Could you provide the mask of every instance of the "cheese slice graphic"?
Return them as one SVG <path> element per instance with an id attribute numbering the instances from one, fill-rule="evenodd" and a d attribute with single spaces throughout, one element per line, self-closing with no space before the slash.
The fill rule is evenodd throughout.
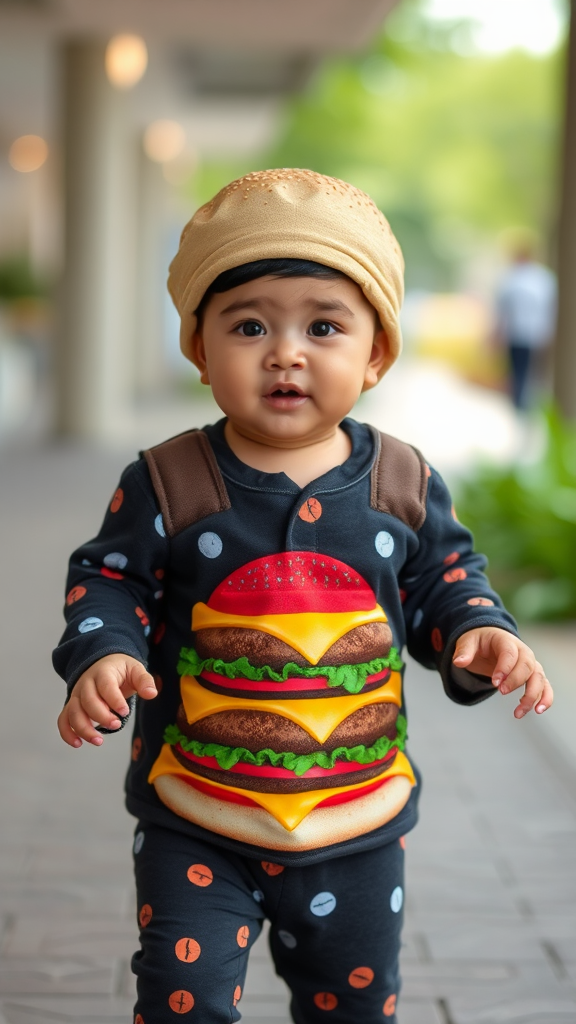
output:
<path id="1" fill-rule="evenodd" d="M 196 631 L 209 628 L 224 627 L 254 629 L 276 637 L 291 646 L 307 659 L 311 664 L 316 665 L 325 652 L 339 639 L 357 626 L 375 622 L 386 623 L 388 620 L 382 608 L 376 603 L 373 609 L 354 612 L 299 612 L 287 614 L 249 615 L 232 614 L 218 611 L 203 603 L 197 603 L 192 609 L 192 631 Z"/>
<path id="2" fill-rule="evenodd" d="M 181 695 L 188 723 L 192 724 L 202 718 L 225 711 L 262 711 L 275 713 L 294 722 L 321 744 L 325 742 L 337 726 L 357 710 L 377 703 L 392 703 L 401 707 L 401 674 L 393 671 L 386 684 L 368 693 L 350 694 L 339 697 L 279 700 L 265 700 L 230 696 L 213 692 L 202 687 L 194 676 L 181 676 Z"/>
<path id="3" fill-rule="evenodd" d="M 289 794 L 264 793 L 221 784 L 210 781 L 209 786 L 214 789 L 214 795 L 217 799 L 219 790 L 242 794 L 248 797 L 274 817 L 287 831 L 293 831 L 307 815 L 315 809 L 319 803 L 330 797 L 349 792 L 356 791 L 361 795 L 362 789 L 398 776 L 406 776 L 414 787 L 415 777 L 409 761 L 402 752 L 398 752 L 393 765 L 379 776 L 360 784 Z M 163 775 L 171 775 L 183 778 L 187 776 L 195 777 L 193 772 L 185 772 L 168 744 L 164 744 L 148 778 L 149 783 L 153 784 L 156 779 Z M 200 776 L 197 780 L 206 786 L 208 780 Z"/>

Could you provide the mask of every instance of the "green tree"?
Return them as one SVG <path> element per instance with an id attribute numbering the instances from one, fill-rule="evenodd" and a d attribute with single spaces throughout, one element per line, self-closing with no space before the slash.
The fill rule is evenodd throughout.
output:
<path id="1" fill-rule="evenodd" d="M 479 244 L 485 243 L 511 224 L 527 226 L 547 239 L 553 230 L 560 101 L 563 61 L 560 52 L 540 58 L 517 50 L 495 58 L 461 52 L 469 47 L 469 24 L 463 21 L 440 25 L 427 20 L 421 0 L 404 0 L 388 19 L 382 32 L 364 54 L 329 59 L 323 64 L 305 92 L 288 103 L 284 127 L 277 144 L 254 160 L 201 167 L 192 186 L 196 199 L 203 202 L 229 179 L 262 166 L 301 166 L 349 180 L 370 193 L 389 218 L 406 254 L 408 285 L 445 288 L 456 284 L 459 262 Z"/>

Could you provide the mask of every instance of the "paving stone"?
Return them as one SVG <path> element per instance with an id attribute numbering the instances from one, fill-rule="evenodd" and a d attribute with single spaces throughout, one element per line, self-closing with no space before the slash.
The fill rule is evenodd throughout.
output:
<path id="1" fill-rule="evenodd" d="M 26 958 L 0 958 L 0 996 L 24 993 L 61 994 L 109 994 L 115 990 L 116 975 L 115 966 L 109 963 L 101 965 L 83 958 L 72 959 L 62 956 L 36 958 L 32 961 Z"/>

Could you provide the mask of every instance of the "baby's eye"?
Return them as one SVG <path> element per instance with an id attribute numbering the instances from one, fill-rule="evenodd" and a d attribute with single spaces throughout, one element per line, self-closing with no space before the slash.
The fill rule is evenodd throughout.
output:
<path id="1" fill-rule="evenodd" d="M 324 338 L 331 336 L 335 331 L 335 330 L 332 324 L 326 321 L 314 321 L 309 328 L 309 332 L 313 337 Z"/>
<path id="2" fill-rule="evenodd" d="M 239 325 L 238 329 L 241 334 L 247 337 L 257 337 L 266 333 L 262 324 L 257 321 L 245 321 Z"/>

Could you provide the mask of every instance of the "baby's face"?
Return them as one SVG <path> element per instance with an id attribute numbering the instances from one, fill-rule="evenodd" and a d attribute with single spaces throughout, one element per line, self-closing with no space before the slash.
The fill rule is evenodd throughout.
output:
<path id="1" fill-rule="evenodd" d="M 332 280 L 313 278 L 276 278 L 268 276 L 212 296 L 206 308 L 201 329 L 194 337 L 194 355 L 204 383 L 211 385 L 216 402 L 240 433 L 266 443 L 289 446 L 325 436 L 348 414 L 362 391 L 374 385 L 387 355 L 386 340 L 373 308 L 355 283 L 343 276 Z"/>

